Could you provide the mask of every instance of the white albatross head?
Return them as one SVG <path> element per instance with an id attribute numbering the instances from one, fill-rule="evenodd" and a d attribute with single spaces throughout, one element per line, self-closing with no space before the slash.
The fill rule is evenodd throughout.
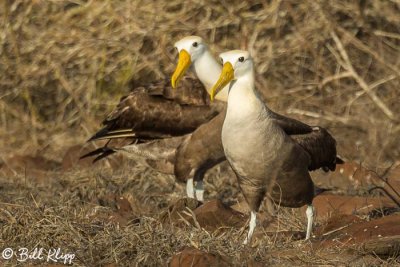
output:
<path id="1" fill-rule="evenodd" d="M 216 95 L 226 86 L 232 81 L 236 80 L 249 75 L 253 76 L 254 66 L 253 61 L 248 51 L 238 50 L 234 50 L 226 52 L 219 54 L 223 64 L 222 71 L 218 80 L 212 88 L 210 95 L 212 101 Z"/>
<path id="2" fill-rule="evenodd" d="M 204 42 L 202 38 L 198 36 L 187 36 L 178 41 L 174 44 L 175 48 L 179 51 L 179 57 L 177 66 L 172 76 L 171 80 L 172 88 L 176 88 L 179 81 L 182 77 L 191 64 L 199 58 L 207 50 L 207 46 Z"/>

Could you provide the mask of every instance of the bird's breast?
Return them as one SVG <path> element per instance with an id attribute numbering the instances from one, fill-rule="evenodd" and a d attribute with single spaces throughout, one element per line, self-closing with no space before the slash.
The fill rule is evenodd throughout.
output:
<path id="1" fill-rule="evenodd" d="M 271 162 L 277 157 L 279 149 L 283 142 L 284 138 L 281 134 L 275 132 L 272 125 L 267 121 L 256 119 L 250 119 L 244 122 L 239 121 L 234 119 L 230 119 L 227 117 L 223 126 L 222 133 L 222 142 L 225 153 L 231 160 L 237 162 L 242 162 L 245 164 L 250 161 L 256 165 L 265 166 L 267 162 Z"/>

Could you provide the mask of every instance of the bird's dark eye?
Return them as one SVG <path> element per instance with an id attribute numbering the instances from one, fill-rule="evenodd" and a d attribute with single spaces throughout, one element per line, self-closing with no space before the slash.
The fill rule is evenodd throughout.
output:
<path id="1" fill-rule="evenodd" d="M 223 58 L 219 58 L 221 63 L 222 65 L 223 63 Z"/>
<path id="2" fill-rule="evenodd" d="M 244 60 L 244 57 L 239 57 L 238 61 L 241 62 L 245 61 Z"/>
<path id="3" fill-rule="evenodd" d="M 198 47 L 198 43 L 196 42 L 195 41 L 192 45 L 194 46 L 192 47 Z"/>

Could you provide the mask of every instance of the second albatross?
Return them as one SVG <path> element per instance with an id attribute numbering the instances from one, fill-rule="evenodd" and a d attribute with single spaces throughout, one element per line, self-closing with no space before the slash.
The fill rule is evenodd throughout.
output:
<path id="1" fill-rule="evenodd" d="M 211 90 L 211 100 L 224 86 L 229 85 L 228 102 L 226 115 L 222 129 L 222 142 L 225 155 L 236 174 L 240 188 L 251 211 L 251 215 L 248 235 L 244 243 L 248 243 L 251 239 L 254 230 L 256 226 L 256 215 L 263 199 L 268 192 L 273 195 L 280 191 L 282 197 L 291 201 L 289 207 L 300 207 L 307 204 L 307 219 L 308 217 L 306 239 L 310 238 L 313 218 L 313 211 L 312 200 L 314 196 L 314 186 L 309 173 L 310 165 L 312 161 L 310 154 L 281 128 L 273 118 L 273 113 L 264 103 L 255 88 L 254 67 L 253 61 L 248 51 L 233 50 L 220 55 L 224 65 L 219 79 Z"/>

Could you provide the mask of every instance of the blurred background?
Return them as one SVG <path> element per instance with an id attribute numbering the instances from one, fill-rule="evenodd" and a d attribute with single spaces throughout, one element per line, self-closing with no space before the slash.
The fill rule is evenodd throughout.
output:
<path id="1" fill-rule="evenodd" d="M 209 1 L 41 1 L 6 0 L 1 2 L 0 15 L 1 34 L 0 40 L 0 158 L 14 152 L 48 155 L 60 155 L 64 147 L 83 142 L 100 127 L 101 120 L 113 108 L 120 98 L 134 87 L 171 76 L 177 57 L 173 43 L 186 35 L 199 35 L 205 39 L 216 56 L 221 52 L 232 49 L 249 49 L 256 62 L 257 86 L 270 106 L 277 111 L 313 124 L 318 124 L 328 128 L 338 141 L 339 154 L 347 159 L 356 159 L 374 167 L 394 161 L 400 157 L 399 125 L 400 45 L 400 4 L 398 0 L 378 1 L 323 1 Z"/>

